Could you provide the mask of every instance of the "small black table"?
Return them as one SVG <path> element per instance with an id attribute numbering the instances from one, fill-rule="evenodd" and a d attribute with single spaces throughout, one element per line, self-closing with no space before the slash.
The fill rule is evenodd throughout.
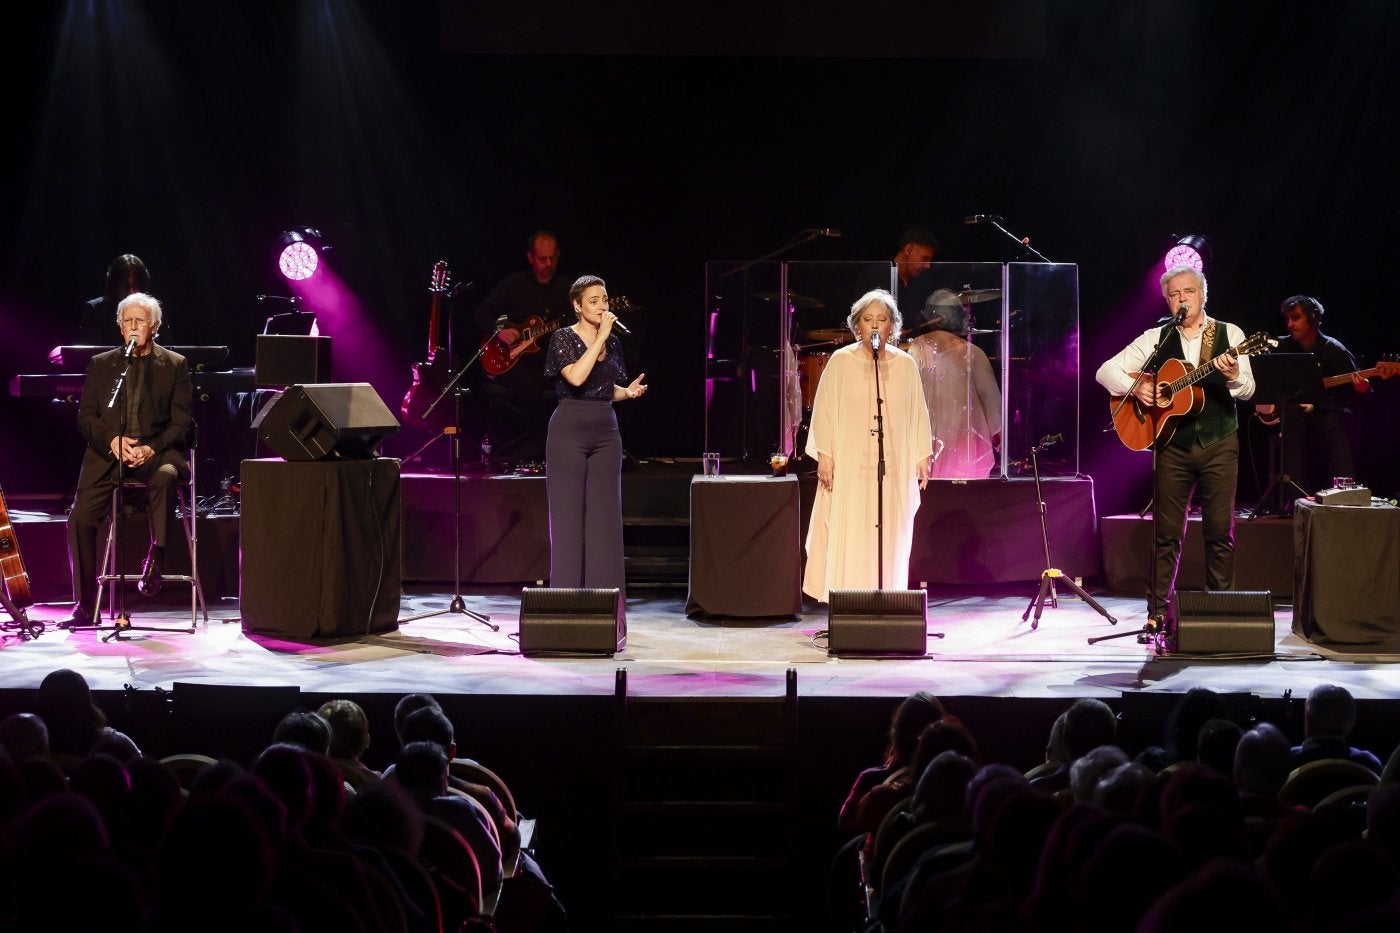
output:
<path id="1" fill-rule="evenodd" d="M 1389 505 L 1353 506 L 1319 505 L 1310 499 L 1297 499 L 1294 514 L 1294 591 L 1292 631 L 1310 642 L 1340 650 L 1400 650 L 1400 509 Z"/>
<path id="2" fill-rule="evenodd" d="M 792 616 L 801 612 L 802 551 L 800 537 L 799 483 L 796 476 L 773 477 L 759 476 L 694 476 L 690 488 L 690 583 L 686 611 L 688 616 L 750 618 Z"/>

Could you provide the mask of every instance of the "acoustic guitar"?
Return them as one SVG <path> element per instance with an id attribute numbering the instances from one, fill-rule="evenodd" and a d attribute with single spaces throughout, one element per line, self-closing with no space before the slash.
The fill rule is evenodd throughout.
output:
<path id="1" fill-rule="evenodd" d="M 512 369 L 524 354 L 541 352 L 540 339 L 568 323 L 566 317 L 546 322 L 538 315 L 529 317 L 522 326 L 510 325 L 512 329 L 520 330 L 520 338 L 509 347 L 494 334 L 488 336 L 482 346 L 482 367 L 492 377 L 500 376 Z M 624 295 L 610 297 L 610 310 L 615 314 L 629 309 L 631 303 Z"/>
<path id="2" fill-rule="evenodd" d="M 1213 361 L 1228 353 L 1239 357 L 1262 353 L 1277 346 L 1278 342 L 1260 330 L 1236 346 L 1189 371 L 1184 361 L 1174 358 L 1164 361 L 1155 377 L 1157 388 L 1157 408 L 1146 407 L 1133 396 L 1113 396 L 1110 403 L 1115 429 L 1121 441 L 1131 450 L 1147 450 L 1158 437 L 1163 444 L 1171 438 L 1179 416 L 1200 412 L 1204 406 L 1204 391 L 1197 383 L 1216 371 Z"/>
<path id="3" fill-rule="evenodd" d="M 448 291 L 449 265 L 443 260 L 434 264 L 430 283 L 431 303 L 426 360 L 412 366 L 412 382 L 402 402 L 401 411 L 405 422 L 422 429 L 437 432 L 452 424 L 453 407 L 446 403 L 439 405 L 428 415 L 427 410 L 440 396 L 453 374 L 452 362 L 439 340 L 442 296 Z"/>

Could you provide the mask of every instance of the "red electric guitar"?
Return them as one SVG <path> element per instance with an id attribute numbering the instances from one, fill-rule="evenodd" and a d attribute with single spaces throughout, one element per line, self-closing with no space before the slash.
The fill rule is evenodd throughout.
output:
<path id="1" fill-rule="evenodd" d="M 566 317 L 546 322 L 540 316 L 531 316 L 522 326 L 510 325 L 512 329 L 520 330 L 520 338 L 509 347 L 494 334 L 487 337 L 482 347 L 481 365 L 490 376 L 497 377 L 511 370 L 524 354 L 541 352 L 540 339 L 570 322 Z M 629 310 L 630 302 L 624 295 L 610 297 L 610 311 L 618 313 Z"/>
<path id="2" fill-rule="evenodd" d="M 1165 360 L 1156 375 L 1157 391 L 1157 408 L 1149 409 L 1134 397 L 1113 395 L 1110 405 L 1116 431 L 1121 441 L 1131 450 L 1146 450 L 1158 436 L 1164 444 L 1175 430 L 1175 421 L 1179 416 L 1201 411 L 1204 405 L 1204 390 L 1195 384 L 1215 371 L 1214 358 L 1189 371 L 1182 360 L 1173 358 Z M 1226 352 L 1238 357 L 1262 353 L 1277 346 L 1278 342 L 1260 330 Z"/>
<path id="3" fill-rule="evenodd" d="M 449 275 L 446 261 L 438 261 L 433 267 L 430 289 L 431 304 L 426 361 L 412 365 L 412 383 L 402 402 L 401 413 L 406 422 L 425 430 L 440 431 L 452 422 L 452 405 L 445 403 L 439 404 L 430 415 L 425 412 L 440 396 L 453 373 L 452 362 L 439 340 L 442 295 L 446 294 Z"/>

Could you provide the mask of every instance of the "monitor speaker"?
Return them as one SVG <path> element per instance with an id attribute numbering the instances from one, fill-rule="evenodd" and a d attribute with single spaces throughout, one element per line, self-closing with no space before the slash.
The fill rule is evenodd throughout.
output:
<path id="1" fill-rule="evenodd" d="M 1175 634 L 1174 652 L 1184 654 L 1246 654 L 1273 655 L 1275 650 L 1275 635 L 1272 594 L 1267 591 L 1179 591 L 1174 600 Z"/>
<path id="2" fill-rule="evenodd" d="M 925 656 L 927 648 L 927 603 L 925 590 L 836 590 L 829 593 L 828 654 L 835 656 Z"/>
<path id="3" fill-rule="evenodd" d="M 521 592 L 519 644 L 522 655 L 565 654 L 611 656 L 626 645 L 625 609 L 619 588 L 527 588 Z"/>
<path id="4" fill-rule="evenodd" d="M 259 412 L 253 423 L 258 438 L 286 461 L 303 461 L 338 459 L 368 459 L 374 457 L 383 438 L 399 431 L 399 423 L 369 383 L 327 383 L 315 385 L 293 385 L 275 395 Z"/>
<path id="5" fill-rule="evenodd" d="M 254 380 L 257 388 L 281 388 L 287 385 L 325 383 L 331 380 L 331 336 L 302 336 L 261 334 L 256 337 Z"/>

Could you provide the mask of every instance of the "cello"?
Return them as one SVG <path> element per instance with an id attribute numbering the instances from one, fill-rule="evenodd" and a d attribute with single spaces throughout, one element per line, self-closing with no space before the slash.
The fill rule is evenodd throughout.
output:
<path id="1" fill-rule="evenodd" d="M 13 618 L 13 623 L 6 623 L 0 628 L 18 628 L 22 639 L 36 638 L 43 629 L 43 624 L 28 619 L 25 609 L 33 604 L 29 580 L 4 498 L 3 490 L 0 490 L 0 569 L 3 573 L 4 586 L 0 593 L 0 602 Z"/>

